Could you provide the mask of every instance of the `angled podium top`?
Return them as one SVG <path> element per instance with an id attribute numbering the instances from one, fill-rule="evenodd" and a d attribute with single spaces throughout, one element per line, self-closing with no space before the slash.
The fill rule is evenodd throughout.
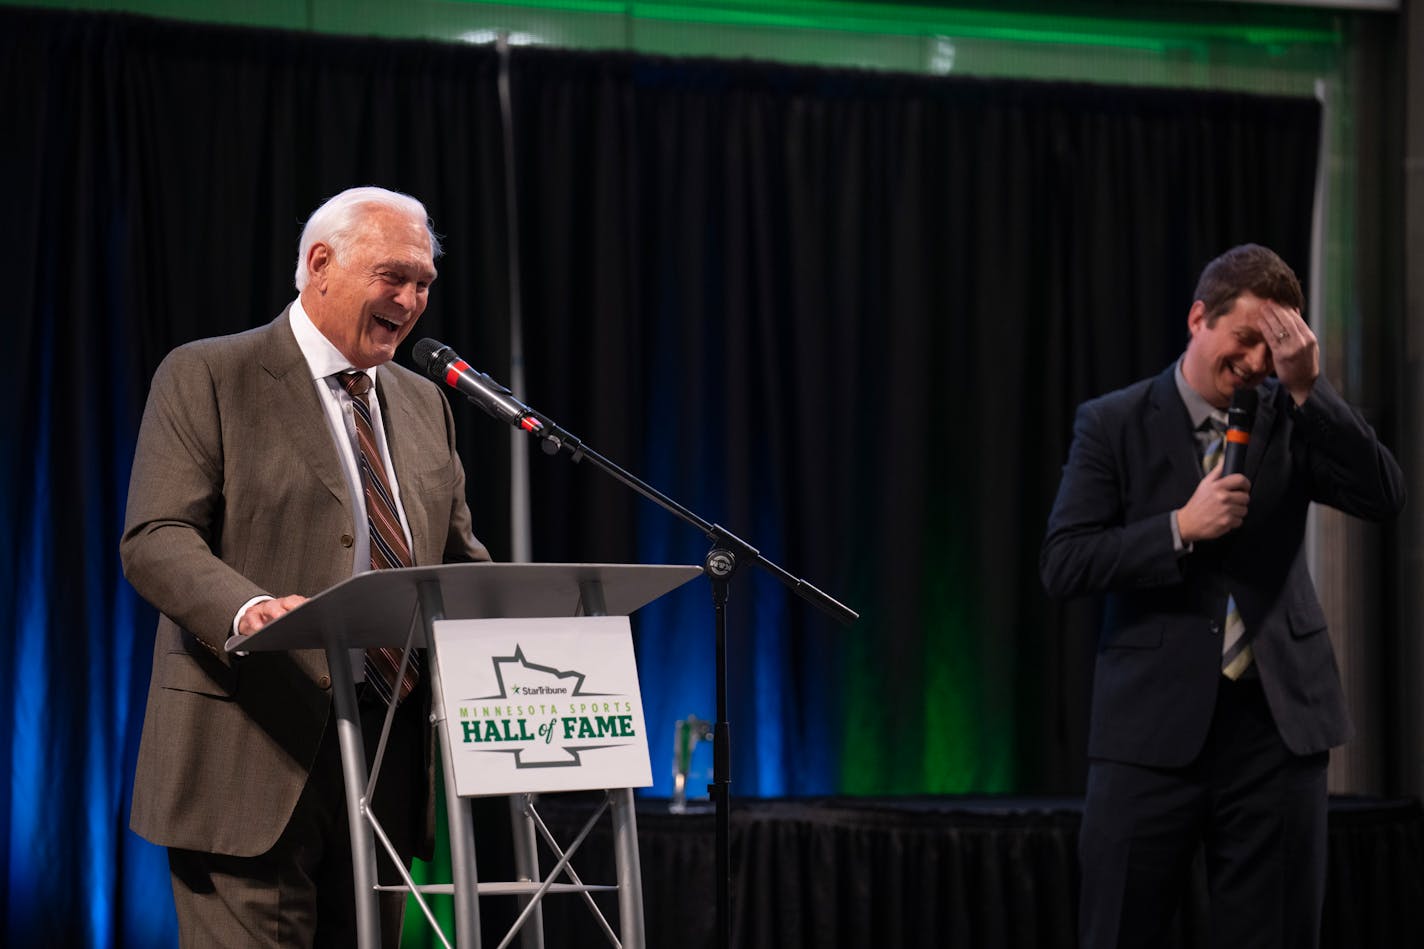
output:
<path id="1" fill-rule="evenodd" d="M 225 645 L 227 652 L 403 646 L 416 615 L 419 585 L 426 581 L 437 581 L 443 602 L 443 619 L 573 616 L 581 612 L 580 584 L 594 580 L 601 585 L 607 615 L 626 615 L 703 573 L 702 567 L 670 565 L 477 563 L 379 570 L 362 573 L 333 586 L 249 636 L 232 636 Z M 417 624 L 414 645 L 425 645 L 423 624 Z"/>

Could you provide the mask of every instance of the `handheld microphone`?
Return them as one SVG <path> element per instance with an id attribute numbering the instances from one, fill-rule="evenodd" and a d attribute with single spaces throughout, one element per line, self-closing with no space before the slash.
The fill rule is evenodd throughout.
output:
<path id="1" fill-rule="evenodd" d="M 413 352 L 414 361 L 427 375 L 454 388 L 493 417 L 532 434 L 541 432 L 544 426 L 529 407 L 518 400 L 509 389 L 487 375 L 472 368 L 448 346 L 430 338 L 423 338 L 416 343 Z"/>
<path id="2" fill-rule="evenodd" d="M 1228 426 L 1225 436 L 1225 444 L 1222 477 L 1244 472 L 1247 448 L 1258 405 L 1259 396 L 1255 388 L 1240 388 L 1234 392 L 1228 412 Z"/>

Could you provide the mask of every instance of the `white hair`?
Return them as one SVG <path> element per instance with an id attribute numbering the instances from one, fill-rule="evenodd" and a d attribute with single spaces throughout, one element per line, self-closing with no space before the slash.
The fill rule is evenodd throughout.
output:
<path id="1" fill-rule="evenodd" d="M 347 250 L 361 222 L 365 211 L 374 206 L 385 207 L 420 220 L 424 223 L 430 240 L 432 258 L 438 258 L 443 250 L 423 204 L 412 196 L 378 187 L 368 186 L 348 189 L 330 198 L 317 209 L 306 222 L 301 235 L 295 273 L 295 284 L 298 291 L 304 290 L 308 280 L 306 261 L 311 247 L 318 242 L 331 247 L 338 262 L 344 262 Z"/>

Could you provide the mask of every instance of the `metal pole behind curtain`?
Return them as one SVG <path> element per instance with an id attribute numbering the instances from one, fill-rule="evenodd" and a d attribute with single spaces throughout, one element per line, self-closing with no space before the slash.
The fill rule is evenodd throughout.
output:
<path id="1" fill-rule="evenodd" d="M 508 33 L 501 32 L 498 37 L 499 69 L 498 82 L 504 153 L 506 217 L 508 241 L 507 255 L 509 271 L 509 330 L 510 388 L 521 397 L 525 387 L 522 327 L 522 300 L 520 275 L 519 226 L 513 116 L 510 82 Z M 513 430 L 509 433 L 510 445 L 510 506 L 511 562 L 529 562 L 532 557 L 530 494 L 527 437 L 523 431 Z"/>

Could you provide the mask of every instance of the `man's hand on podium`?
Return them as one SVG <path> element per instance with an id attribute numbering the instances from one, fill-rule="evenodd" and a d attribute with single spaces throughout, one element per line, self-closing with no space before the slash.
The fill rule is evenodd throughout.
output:
<path id="1" fill-rule="evenodd" d="M 238 623 L 237 632 L 242 636 L 252 635 L 266 625 L 305 602 L 307 598 L 297 593 L 279 598 L 265 600 L 255 603 L 245 611 Z"/>

